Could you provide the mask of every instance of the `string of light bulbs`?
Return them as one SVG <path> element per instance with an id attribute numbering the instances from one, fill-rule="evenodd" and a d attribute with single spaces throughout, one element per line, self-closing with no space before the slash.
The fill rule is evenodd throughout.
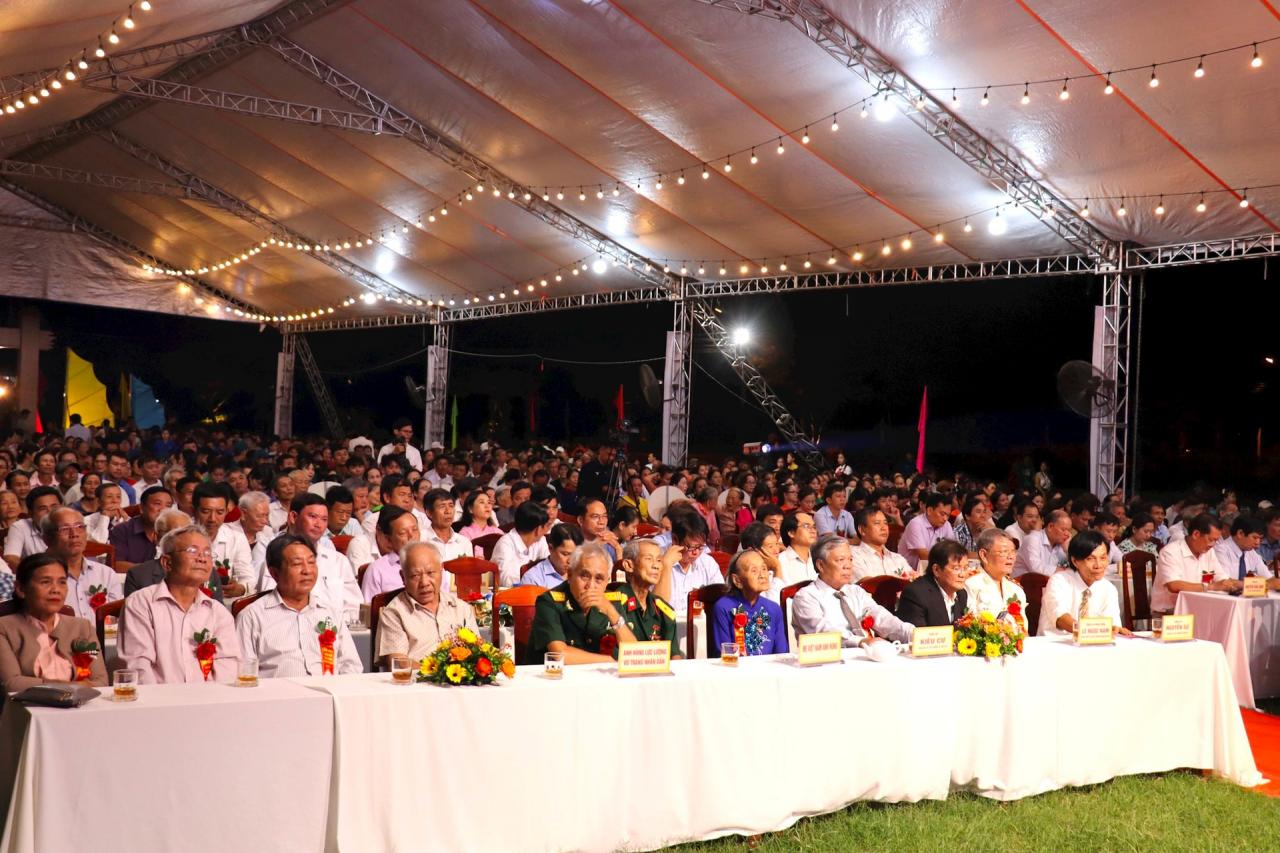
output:
<path id="1" fill-rule="evenodd" d="M 14 114 L 30 106 L 34 107 L 64 89 L 64 80 L 69 83 L 78 80 L 78 73 L 89 69 L 89 58 L 102 59 L 113 49 L 122 43 L 121 30 L 126 34 L 134 33 L 138 26 L 138 20 L 135 16 L 135 9 L 143 13 L 150 13 L 156 5 L 151 0 L 138 0 L 129 6 L 126 12 L 113 20 L 109 28 L 97 36 L 96 43 L 84 48 L 77 56 L 73 56 L 42 80 L 21 88 L 11 95 L 6 93 L 7 102 L 0 106 L 0 116 Z"/>

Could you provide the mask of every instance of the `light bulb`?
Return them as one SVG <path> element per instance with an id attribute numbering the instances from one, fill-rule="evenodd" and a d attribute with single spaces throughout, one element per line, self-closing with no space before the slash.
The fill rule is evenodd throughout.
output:
<path id="1" fill-rule="evenodd" d="M 886 242 L 882 244 L 881 252 L 882 256 L 888 256 L 891 254 L 892 250 L 891 246 Z"/>
<path id="2" fill-rule="evenodd" d="M 136 25 L 132 17 L 131 13 L 127 14 L 123 21 L 123 26 L 127 29 L 134 29 Z"/>
<path id="3" fill-rule="evenodd" d="M 495 186 L 492 190 L 492 195 L 495 197 L 501 197 L 501 190 Z"/>
<path id="4" fill-rule="evenodd" d="M 100 59 L 105 57 L 106 53 L 104 48 L 100 39 L 98 45 L 94 51 L 95 57 Z"/>
<path id="5" fill-rule="evenodd" d="M 785 262 L 781 262 L 779 266 L 779 271 L 784 272 L 788 271 L 788 266 Z"/>
<path id="6" fill-rule="evenodd" d="M 1024 83 L 1024 91 L 1021 98 L 1021 102 L 1024 106 L 1030 103 L 1029 84 Z"/>
<path id="7" fill-rule="evenodd" d="M 148 0 L 142 0 L 139 5 L 140 9 L 145 12 L 149 12 L 153 9 L 152 3 Z"/>
<path id="8" fill-rule="evenodd" d="M 1063 86 L 1059 94 L 1059 99 L 1064 101 L 1070 99 L 1070 93 L 1069 93 L 1067 80 L 1064 79 Z"/>
<path id="9" fill-rule="evenodd" d="M 856 263 L 861 262 L 865 256 L 860 248 L 854 251 L 851 256 L 852 261 Z"/>
<path id="10" fill-rule="evenodd" d="M 951 102 L 952 100 L 953 107 L 958 106 L 958 97 L 955 89 L 953 87 L 952 93 L 952 97 Z"/>
<path id="11" fill-rule="evenodd" d="M 1112 84 L 1110 78 L 1109 73 L 1106 78 L 1105 85 L 1103 90 L 1105 95 L 1109 95 L 1113 94 L 1115 90 Z"/>
<path id="12" fill-rule="evenodd" d="M 592 263 L 591 268 L 594 273 L 598 275 L 604 274 L 607 269 L 607 263 L 601 258 L 597 258 Z"/>
<path id="13" fill-rule="evenodd" d="M 803 145 L 808 145 L 810 141 L 810 138 L 807 127 L 802 136 L 801 141 Z"/>
<path id="14" fill-rule="evenodd" d="M 617 198 L 620 194 L 620 188 L 616 184 L 612 191 L 612 195 Z M 527 192 L 525 195 L 526 200 L 528 200 L 529 196 Z"/>
<path id="15" fill-rule="evenodd" d="M 108 34 L 108 42 L 114 45 L 119 44 L 120 40 L 118 35 L 114 29 Z"/>
<path id="16" fill-rule="evenodd" d="M 564 198 L 563 188 L 556 193 L 556 196 L 557 200 L 563 200 Z"/>
<path id="17" fill-rule="evenodd" d="M 466 201 L 470 201 L 474 200 L 474 197 L 470 191 L 467 191 L 464 196 Z"/>
<path id="18" fill-rule="evenodd" d="M 550 199 L 550 195 L 549 193 L 544 191 L 544 192 L 541 197 L 544 202 L 548 202 Z"/>
<path id="19" fill-rule="evenodd" d="M 753 165 L 758 164 L 758 157 L 755 152 L 754 147 L 751 152 L 750 158 L 749 162 Z"/>
<path id="20" fill-rule="evenodd" d="M 604 196 L 604 194 L 603 190 L 598 189 L 596 193 L 596 198 L 601 200 Z"/>
<path id="21" fill-rule="evenodd" d="M 33 105 L 39 104 L 39 97 L 35 94 L 33 93 L 28 95 L 27 102 Z"/>
<path id="22" fill-rule="evenodd" d="M 986 106 L 990 103 L 989 92 L 989 86 L 984 92 L 981 98 L 980 102 L 981 106 Z"/>
<path id="23" fill-rule="evenodd" d="M 1162 196 L 1159 202 L 1154 211 L 1156 216 L 1163 216 L 1166 211 L 1163 201 Z"/>
<path id="24" fill-rule="evenodd" d="M 82 53 L 82 57 L 77 61 L 77 67 L 81 70 L 87 70 L 89 66 L 86 59 Z"/>
<path id="25" fill-rule="evenodd" d="M 1082 208 L 1080 209 L 1079 214 L 1082 218 L 1089 218 L 1090 214 L 1088 199 L 1086 199 L 1084 204 Z"/>
<path id="26" fill-rule="evenodd" d="M 831 127 L 831 132 L 839 132 L 839 124 L 836 116 L 834 114 L 833 117 Z"/>
<path id="27" fill-rule="evenodd" d="M 1117 216 L 1122 218 L 1127 216 L 1127 208 L 1125 204 L 1123 199 L 1121 199 L 1119 206 L 1117 210 Z"/>
<path id="28" fill-rule="evenodd" d="M 906 251 L 911 249 L 913 245 L 912 241 L 909 236 L 903 238 L 900 245 L 901 245 L 902 250 Z"/>
<path id="29" fill-rule="evenodd" d="M 972 233 L 972 226 L 968 220 L 966 219 L 963 226 L 963 231 L 966 233 Z"/>
<path id="30" fill-rule="evenodd" d="M 681 172 L 677 179 L 677 185 L 684 185 L 686 181 L 685 182 L 685 177 L 683 172 Z"/>
<path id="31" fill-rule="evenodd" d="M 865 104 L 861 107 L 859 114 L 859 118 L 863 119 L 867 118 L 868 114 L 868 110 L 866 109 Z"/>
<path id="32" fill-rule="evenodd" d="M 1243 194 L 1239 202 L 1239 207 L 1244 209 L 1249 207 L 1249 202 L 1247 196 L 1247 188 Z"/>
<path id="33" fill-rule="evenodd" d="M 62 82 L 55 78 L 50 82 L 49 87 L 54 90 L 60 90 L 62 87 Z"/>
<path id="34" fill-rule="evenodd" d="M 767 265 L 762 265 L 760 268 L 760 274 L 763 275 L 768 274 L 769 269 Z"/>
<path id="35" fill-rule="evenodd" d="M 585 201 L 586 197 L 585 193 L 580 187 L 580 191 L 577 198 L 581 201 Z"/>
<path id="36" fill-rule="evenodd" d="M 785 153 L 785 146 L 779 138 L 776 149 L 776 154 L 781 155 Z"/>
<path id="37" fill-rule="evenodd" d="M 940 244 L 944 242 L 944 233 L 940 230 L 934 233 L 934 242 Z"/>
<path id="38" fill-rule="evenodd" d="M 697 273 L 700 277 L 701 276 L 705 274 L 705 269 L 701 264 L 697 269 Z"/>
<path id="39" fill-rule="evenodd" d="M 73 81 L 76 79 L 76 75 L 73 69 L 69 66 L 65 72 L 64 76 L 67 81 Z"/>
<path id="40" fill-rule="evenodd" d="M 660 176 L 655 183 L 655 189 L 659 191 L 663 190 L 663 182 Z"/>
<path id="41" fill-rule="evenodd" d="M 730 161 L 727 158 L 724 167 L 724 171 L 727 173 L 731 172 L 733 167 Z"/>
<path id="42" fill-rule="evenodd" d="M 875 102 L 873 108 L 876 120 L 882 122 L 887 122 L 892 119 L 895 111 L 886 94 L 883 98 Z"/>
<path id="43" fill-rule="evenodd" d="M 702 179 L 705 180 L 709 179 L 710 173 L 706 166 L 704 164 L 701 174 Z"/>
<path id="44" fill-rule="evenodd" d="M 1203 64 L 1203 57 L 1201 57 L 1192 75 L 1196 78 L 1202 78 L 1205 74 L 1205 70 Z"/>
<path id="45" fill-rule="evenodd" d="M 1156 72 L 1156 68 L 1153 64 L 1151 76 L 1148 83 L 1149 87 L 1154 88 L 1159 87 L 1159 80 Z"/>
<path id="46" fill-rule="evenodd" d="M 1001 215 L 997 209 L 995 217 L 988 223 L 988 232 L 994 236 L 1001 236 L 1007 232 L 1007 221 Z"/>
<path id="47" fill-rule="evenodd" d="M 812 263 L 807 257 L 803 264 L 804 269 L 810 269 L 812 265 Z"/>
<path id="48" fill-rule="evenodd" d="M 722 276 L 727 274 L 727 270 L 724 266 L 720 266 L 718 270 L 718 274 Z"/>
<path id="49" fill-rule="evenodd" d="M 749 268 L 746 264 L 742 264 L 739 269 L 740 274 L 744 275 L 748 273 Z"/>
<path id="50" fill-rule="evenodd" d="M 926 105 L 926 100 L 923 92 L 918 94 L 915 104 L 917 110 L 923 110 Z"/>
<path id="51" fill-rule="evenodd" d="M 1254 69 L 1261 67 L 1264 62 L 1258 52 L 1257 44 L 1253 44 L 1253 55 L 1249 65 Z"/>

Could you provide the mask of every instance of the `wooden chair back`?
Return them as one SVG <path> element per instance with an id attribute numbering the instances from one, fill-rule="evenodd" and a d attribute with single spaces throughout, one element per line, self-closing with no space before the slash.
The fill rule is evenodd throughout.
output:
<path id="1" fill-rule="evenodd" d="M 244 596 L 238 599 L 231 604 L 231 609 L 233 618 L 237 616 L 247 607 L 251 604 L 270 592 L 271 590 L 260 592 L 248 596 Z"/>
<path id="2" fill-rule="evenodd" d="M 1150 605 L 1150 585 L 1148 581 L 1148 572 L 1154 582 L 1156 557 L 1144 551 L 1133 551 L 1122 557 L 1122 573 L 1129 576 L 1122 581 L 1123 598 L 1122 605 L 1122 621 L 1125 627 L 1133 630 L 1136 622 L 1150 622 L 1152 615 Z"/>
<path id="3" fill-rule="evenodd" d="M 791 626 L 791 620 L 789 614 L 789 602 L 800 590 L 812 583 L 812 580 L 806 580 L 781 588 L 779 601 L 783 616 L 784 624 L 789 630 L 789 641 L 794 637 L 790 632 Z"/>
<path id="4" fill-rule="evenodd" d="M 536 599 L 548 590 L 544 587 L 530 585 L 515 587 L 498 591 L 492 601 L 492 632 L 491 641 L 494 646 L 501 647 L 500 628 L 500 607 L 505 604 L 511 609 L 513 616 L 514 648 L 514 659 L 517 664 L 538 663 L 528 659 L 528 644 L 536 609 Z"/>
<path id="5" fill-rule="evenodd" d="M 559 522 L 564 523 L 578 524 L 579 520 L 578 517 L 569 512 L 560 509 L 557 514 L 557 518 Z"/>
<path id="6" fill-rule="evenodd" d="M 477 537 L 473 542 L 473 546 L 481 548 L 484 560 L 492 560 L 493 553 L 497 543 L 499 542 L 503 534 L 497 533 Z"/>
<path id="7" fill-rule="evenodd" d="M 708 658 L 719 658 L 719 647 L 714 637 L 712 611 L 715 604 L 719 599 L 729 593 L 731 588 L 726 584 L 712 584 L 703 587 L 693 589 L 688 593 L 687 604 L 688 619 L 692 620 L 694 602 L 701 602 L 706 616 L 706 641 Z M 690 657 L 695 656 L 690 648 Z"/>
<path id="8" fill-rule="evenodd" d="M 85 544 L 84 557 L 96 560 L 114 568 L 115 564 L 115 545 L 100 543 L 90 541 Z"/>
<path id="9" fill-rule="evenodd" d="M 499 569 L 498 565 L 490 561 L 471 557 L 461 557 L 443 563 L 444 570 L 453 574 L 458 596 L 465 599 L 468 595 L 481 593 L 483 575 L 490 574 L 491 586 L 496 580 Z"/>
<path id="10" fill-rule="evenodd" d="M 896 552 L 901 538 L 906 528 L 902 525 L 890 523 L 888 537 L 885 546 L 888 550 Z"/>
<path id="11" fill-rule="evenodd" d="M 100 651 L 105 650 L 105 619 L 109 616 L 115 617 L 118 621 L 125 602 L 123 598 L 105 603 L 96 610 L 94 614 L 96 629 Z"/>
<path id="12" fill-rule="evenodd" d="M 711 551 L 710 555 L 716 562 L 723 576 L 727 578 L 729 565 L 733 558 L 732 554 L 721 551 Z"/>
<path id="13" fill-rule="evenodd" d="M 339 535 L 331 537 L 332 543 L 337 551 L 345 556 L 353 536 L 348 535 Z"/>
<path id="14" fill-rule="evenodd" d="M 533 560 L 521 566 L 520 573 L 520 577 L 522 577 L 534 566 L 541 562 L 541 560 Z"/>
<path id="15" fill-rule="evenodd" d="M 661 529 L 658 525 L 642 522 L 637 525 L 637 537 L 647 537 L 656 535 L 661 533 Z"/>
<path id="16" fill-rule="evenodd" d="M 378 655 L 378 638 L 377 634 L 381 609 L 403 591 L 403 587 L 376 594 L 370 602 L 370 631 L 371 653 L 374 671 L 382 671 L 382 663 Z"/>
<path id="17" fill-rule="evenodd" d="M 732 534 L 723 534 L 720 539 L 719 546 L 720 550 L 731 554 L 736 553 L 740 545 L 740 534 L 734 533 Z"/>
<path id="18" fill-rule="evenodd" d="M 131 518 L 134 518 L 139 516 L 141 512 L 141 506 L 138 504 L 134 504 L 124 508 L 126 515 Z"/>
<path id="19" fill-rule="evenodd" d="M 1027 601 L 1027 629 L 1029 637 L 1037 634 L 1044 589 L 1049 580 L 1049 576 L 1029 571 L 1018 578 L 1025 592 Z"/>
<path id="20" fill-rule="evenodd" d="M 501 525 L 500 524 L 499 528 L 504 534 L 511 531 L 514 527 L 514 522 L 505 524 Z"/>
<path id="21" fill-rule="evenodd" d="M 879 605 L 892 612 L 896 612 L 898 601 L 903 591 L 909 582 L 901 577 L 890 575 L 880 575 L 861 579 L 858 583 Z"/>

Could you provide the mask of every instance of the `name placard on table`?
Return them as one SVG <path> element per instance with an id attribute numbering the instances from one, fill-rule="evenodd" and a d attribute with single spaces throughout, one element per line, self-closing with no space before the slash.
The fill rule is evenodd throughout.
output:
<path id="1" fill-rule="evenodd" d="M 913 630 L 910 648 L 910 656 L 916 658 L 925 657 L 946 656 L 954 653 L 954 626 L 917 627 Z"/>
<path id="2" fill-rule="evenodd" d="M 1267 579 L 1260 577 L 1246 577 L 1243 581 L 1243 590 L 1242 595 L 1246 598 L 1261 598 L 1267 596 Z"/>
<path id="3" fill-rule="evenodd" d="M 1084 617 L 1078 620 L 1074 636 L 1075 644 L 1080 645 L 1097 645 L 1114 643 L 1112 618 L 1103 616 L 1101 617 Z"/>
<path id="4" fill-rule="evenodd" d="M 803 634 L 796 637 L 796 663 L 801 666 L 810 666 L 838 662 L 842 661 L 842 636 L 840 632 L 821 632 L 823 633 Z"/>
<path id="5" fill-rule="evenodd" d="M 1178 642 L 1194 640 L 1194 614 L 1183 614 L 1163 616 L 1159 641 L 1164 642 Z"/>
<path id="6" fill-rule="evenodd" d="M 666 641 L 645 641 L 641 642 L 622 643 L 618 645 L 617 676 L 624 677 L 646 675 L 670 674 L 670 643 Z"/>

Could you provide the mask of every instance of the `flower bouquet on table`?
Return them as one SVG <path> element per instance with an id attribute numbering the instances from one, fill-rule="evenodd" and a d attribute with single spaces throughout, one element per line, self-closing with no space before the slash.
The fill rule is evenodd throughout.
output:
<path id="1" fill-rule="evenodd" d="M 422 659 L 416 678 L 419 683 L 423 682 L 444 685 L 482 685 L 494 683 L 499 673 L 511 678 L 515 676 L 515 665 L 511 657 L 498 648 L 482 640 L 474 631 L 464 627 L 441 643 L 426 657 Z"/>
<path id="2" fill-rule="evenodd" d="M 91 676 L 91 668 L 94 660 L 100 653 L 97 641 L 79 639 L 72 642 L 72 661 L 74 668 L 73 681 L 87 681 Z"/>
<path id="3" fill-rule="evenodd" d="M 956 651 L 959 655 L 992 659 L 1016 656 L 1022 652 L 1025 636 L 1021 623 L 1016 615 L 1007 610 L 997 615 L 984 610 L 976 616 L 969 612 L 955 623 L 955 633 Z"/>
<path id="4" fill-rule="evenodd" d="M 490 596 L 483 595 L 476 590 L 463 596 L 463 600 L 472 606 L 474 610 L 478 626 L 482 628 L 490 627 L 492 623 L 492 609 Z"/>

